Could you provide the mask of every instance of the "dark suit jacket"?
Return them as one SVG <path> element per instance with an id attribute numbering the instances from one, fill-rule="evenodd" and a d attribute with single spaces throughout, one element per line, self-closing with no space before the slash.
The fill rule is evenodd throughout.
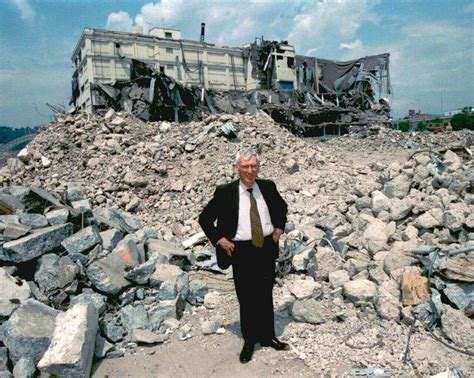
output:
<path id="1" fill-rule="evenodd" d="M 217 243 L 223 236 L 230 240 L 235 236 L 238 224 L 239 206 L 239 179 L 228 184 L 222 185 L 217 187 L 213 197 L 203 210 L 199 218 L 199 222 L 204 232 L 216 249 L 219 267 L 223 269 L 227 268 L 230 264 L 230 260 L 224 250 Z M 272 223 L 274 227 L 284 230 L 287 218 L 287 204 L 280 195 L 274 183 L 269 180 L 257 179 L 256 181 L 268 207 Z M 214 224 L 217 219 L 217 225 Z"/>

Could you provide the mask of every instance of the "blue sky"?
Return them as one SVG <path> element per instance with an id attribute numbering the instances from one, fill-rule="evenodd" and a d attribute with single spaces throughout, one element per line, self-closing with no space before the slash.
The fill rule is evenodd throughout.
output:
<path id="1" fill-rule="evenodd" d="M 391 53 L 392 105 L 394 119 L 404 116 L 411 107 L 427 113 L 435 113 L 474 104 L 474 2 L 465 0 L 378 0 L 268 1 L 164 0 L 157 2 L 114 0 L 0 0 L 0 124 L 17 127 L 38 125 L 49 121 L 51 113 L 46 103 L 67 105 L 70 95 L 70 80 L 72 72 L 70 57 L 83 29 L 89 27 L 126 31 L 137 25 L 147 31 L 150 27 L 159 26 L 181 29 L 185 39 L 198 39 L 201 22 L 206 22 L 206 40 L 220 45 L 237 46 L 253 41 L 256 36 L 263 36 L 268 39 L 287 40 L 296 47 L 297 53 L 338 60 L 349 60 L 363 56 L 387 52 Z"/>

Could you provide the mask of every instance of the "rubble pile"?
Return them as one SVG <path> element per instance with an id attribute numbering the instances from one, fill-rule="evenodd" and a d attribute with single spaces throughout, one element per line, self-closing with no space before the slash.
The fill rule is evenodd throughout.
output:
<path id="1" fill-rule="evenodd" d="M 415 151 L 421 149 L 443 150 L 450 149 L 459 149 L 463 147 L 468 147 L 473 143 L 474 133 L 467 129 L 451 133 L 411 132 L 402 132 L 402 131 L 373 125 L 367 128 L 359 128 L 350 133 L 337 138 L 331 138 L 326 142 L 330 147 L 339 149 L 349 153 L 360 150 L 389 152 L 404 149 Z"/>
<path id="2" fill-rule="evenodd" d="M 15 159 L 11 159 L 0 174 L 0 182 L 5 185 L 26 183 L 62 193 L 71 188 L 80 188 L 94 205 L 105 206 L 117 205 L 127 211 L 139 213 L 145 223 L 159 228 L 166 240 L 190 236 L 199 231 L 197 216 L 212 194 L 216 185 L 228 182 L 235 178 L 231 165 L 241 142 L 256 146 L 263 158 L 263 171 L 266 177 L 277 178 L 283 166 L 293 170 L 305 169 L 324 160 L 317 146 L 313 146 L 279 127 L 264 113 L 260 112 L 257 116 L 245 116 L 225 115 L 207 118 L 205 122 L 194 122 L 179 124 L 166 122 L 146 123 L 131 117 L 125 117 L 111 113 L 105 117 L 90 117 L 83 114 L 61 118 L 44 131 Z"/>
<path id="3" fill-rule="evenodd" d="M 162 240 L 158 231 L 144 226 L 136 216 L 116 208 L 94 208 L 81 191 L 70 189 L 64 202 L 54 194 L 35 187 L 12 186 L 4 188 L 0 194 L 0 262 L 0 305 L 1 315 L 0 338 L 5 346 L 0 348 L 3 358 L 2 369 L 13 368 L 14 375 L 33 376 L 36 370 L 58 376 L 89 376 L 93 358 L 116 357 L 135 350 L 139 344 L 153 344 L 165 342 L 171 333 L 178 331 L 181 338 L 189 337 L 189 329 L 181 329 L 180 319 L 187 307 L 203 303 L 208 288 L 202 281 L 191 279 L 178 265 L 192 264 L 192 257 L 180 247 Z M 205 333 L 215 333 L 220 326 L 214 329 L 213 324 L 206 324 Z"/>
<path id="4" fill-rule="evenodd" d="M 105 117 L 74 115 L 61 116 L 0 172 L 0 182 L 4 188 L 0 200 L 0 222 L 3 238 L 1 251 L 5 281 L 17 285 L 4 304 L 3 340 L 17 369 L 34 369 L 37 363 L 45 371 L 57 375 L 63 360 L 74 360 L 73 369 L 85 369 L 90 358 L 86 348 L 72 356 L 61 355 L 58 326 L 73 318 L 77 321 L 75 340 L 90 343 L 90 332 L 98 328 L 96 357 L 117 356 L 134 349 L 138 342 L 163 342 L 174 329 L 180 341 L 192 336 L 193 325 L 178 320 L 186 306 L 203 304 L 213 311 L 200 324 L 202 334 L 222 333 L 225 320 L 222 315 L 236 312 L 236 299 L 208 292 L 205 283 L 191 280 L 187 271 L 202 269 L 218 271 L 213 250 L 197 225 L 197 217 L 217 186 L 235 179 L 230 163 L 241 146 L 253 145 L 262 155 L 262 176 L 275 180 L 290 209 L 286 233 L 281 240 L 275 303 L 278 329 L 291 344 L 292 351 L 318 373 L 342 374 L 351 368 L 376 367 L 394 374 L 433 374 L 455 367 L 467 375 L 472 371 L 465 355 L 473 356 L 472 323 L 474 295 L 474 165 L 469 153 L 472 144 L 469 133 L 455 132 L 445 137 L 457 148 L 450 149 L 435 135 L 418 133 L 412 136 L 418 143 L 412 154 L 385 154 L 381 144 L 394 151 L 405 150 L 409 135 L 381 128 L 378 135 L 353 134 L 322 143 L 300 139 L 276 124 L 267 114 L 212 116 L 192 123 L 146 122 L 110 110 Z M 32 350 L 19 345 L 16 326 L 33 315 L 30 321 L 50 324 L 33 344 L 42 346 Z M 383 152 L 367 165 L 360 157 L 369 150 Z M 75 307 L 90 302 L 97 312 L 89 306 Z"/>
<path id="5" fill-rule="evenodd" d="M 441 155 L 425 152 L 418 153 L 402 164 L 395 163 L 378 167 L 380 174 L 376 181 L 362 182 L 352 188 L 352 194 L 334 205 L 331 211 L 317 211 L 312 215 L 317 231 L 295 224 L 295 230 L 289 233 L 283 246 L 278 269 L 282 275 L 292 272 L 305 273 L 305 276 L 290 274 L 279 296 L 280 316 L 319 326 L 312 328 L 297 327 L 285 331 L 301 357 L 317 368 L 321 361 L 333 361 L 324 366 L 330 368 L 337 356 L 338 361 L 348 360 L 367 366 L 378 366 L 392 372 L 400 363 L 400 355 L 405 363 L 412 363 L 420 374 L 433 374 L 444 367 L 433 362 L 413 361 L 405 350 L 402 324 L 413 325 L 416 319 L 420 332 L 432 333 L 440 339 L 446 339 L 449 346 L 460 352 L 456 357 L 459 364 L 463 355 L 473 356 L 474 341 L 473 337 L 474 273 L 474 167 L 472 159 L 464 160 L 450 150 Z M 387 338 L 392 343 L 389 349 L 393 357 L 368 355 L 366 351 L 381 346 Z M 335 343 L 341 343 L 336 356 L 321 345 L 329 346 Z M 317 334 L 326 332 L 337 339 L 325 340 Z M 362 331 L 367 332 L 356 341 L 349 340 Z M 307 340 L 304 344 L 299 343 L 303 334 Z"/>

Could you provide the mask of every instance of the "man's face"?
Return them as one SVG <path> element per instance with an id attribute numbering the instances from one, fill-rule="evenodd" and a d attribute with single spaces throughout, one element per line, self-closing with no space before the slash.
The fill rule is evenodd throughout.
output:
<path id="1" fill-rule="evenodd" d="M 243 157 L 240 158 L 239 163 L 235 166 L 240 176 L 241 181 L 248 187 L 251 187 L 255 181 L 259 172 L 260 167 L 255 155 L 252 155 L 248 160 Z"/>

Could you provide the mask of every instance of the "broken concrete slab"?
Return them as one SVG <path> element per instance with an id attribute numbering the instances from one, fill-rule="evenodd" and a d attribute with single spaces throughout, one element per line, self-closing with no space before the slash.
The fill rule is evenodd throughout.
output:
<path id="1" fill-rule="evenodd" d="M 59 376 L 74 376 L 89 377 L 95 346 L 95 341 L 98 323 L 98 314 L 96 308 L 91 304 L 77 304 L 65 312 L 58 315 L 56 321 L 55 327 L 51 343 L 38 364 L 38 370 Z"/>
<path id="2" fill-rule="evenodd" d="M 98 230 L 96 226 L 89 226 L 77 232 L 64 240 L 63 240 L 61 244 L 69 254 L 74 254 L 85 253 L 89 249 L 102 242 L 102 240 Z"/>
<path id="3" fill-rule="evenodd" d="M 150 329 L 150 324 L 147 312 L 143 304 L 139 304 L 135 306 L 130 304 L 120 309 L 120 315 L 122 320 L 122 324 L 129 330 L 142 329 Z"/>
<path id="4" fill-rule="evenodd" d="M 0 193 L 0 215 L 11 215 L 15 214 L 16 211 L 25 209 L 24 208 L 24 206 L 15 196 L 4 193 Z"/>
<path id="5" fill-rule="evenodd" d="M 12 315 L 7 322 L 2 325 L 1 330 L 2 340 L 7 347 L 14 363 L 18 362 L 21 358 L 31 358 L 35 363 L 39 361 L 50 344 L 55 325 L 55 319 L 60 312 L 33 299 L 28 299 L 20 305 L 20 306 Z"/>
<path id="6" fill-rule="evenodd" d="M 3 247 L 4 251 L 2 256 L 0 256 L 0 260 L 15 262 L 25 262 L 40 256 L 60 246 L 63 239 L 71 235 L 73 231 L 73 226 L 70 222 L 66 224 L 46 227 L 38 230 L 34 233 L 16 240 L 4 243 Z"/>
<path id="7" fill-rule="evenodd" d="M 34 362 L 31 358 L 21 358 L 15 365 L 13 369 L 13 377 L 16 378 L 33 378 L 35 375 L 36 370 L 36 366 Z"/>
<path id="8" fill-rule="evenodd" d="M 123 239 L 123 234 L 118 230 L 113 228 L 99 233 L 102 240 L 102 244 L 103 248 L 109 251 L 111 251 L 115 248 L 119 241 Z"/>
<path id="9" fill-rule="evenodd" d="M 67 223 L 69 215 L 69 210 L 66 208 L 62 208 L 64 209 L 59 209 L 50 211 L 45 214 L 45 216 L 51 226 L 56 225 L 64 224 Z"/>
<path id="10" fill-rule="evenodd" d="M 152 331 L 155 331 L 159 329 L 163 321 L 169 318 L 180 319 L 183 313 L 185 305 L 185 301 L 179 297 L 173 300 L 164 300 L 157 303 L 153 303 L 147 310 L 148 315 Z"/>
<path id="11" fill-rule="evenodd" d="M 207 284 L 203 281 L 199 280 L 191 280 L 189 283 L 189 292 L 187 297 L 186 300 L 193 305 L 195 305 L 202 304 L 206 295 L 208 292 L 208 288 Z"/>
<path id="12" fill-rule="evenodd" d="M 446 268 L 440 272 L 445 278 L 467 282 L 474 282 L 474 253 L 468 253 L 464 254 L 459 254 L 455 256 L 451 256 L 447 259 Z"/>
<path id="13" fill-rule="evenodd" d="M 106 293 L 115 295 L 125 288 L 131 285 L 131 282 L 124 278 L 127 270 L 136 266 L 143 262 L 144 259 L 134 242 L 130 240 L 123 240 L 108 256 L 96 260 L 89 265 L 86 271 L 88 277 L 97 289 Z"/>
<path id="14" fill-rule="evenodd" d="M 63 256 L 61 257 L 55 254 L 44 254 L 38 261 L 39 266 L 34 276 L 36 282 L 40 288 L 42 290 L 47 292 L 55 289 L 62 288 L 69 284 L 73 281 L 80 270 L 78 266 L 67 256 Z"/>
<path id="15" fill-rule="evenodd" d="M 125 278 L 139 285 L 143 285 L 148 283 L 151 276 L 155 270 L 155 263 L 152 261 L 148 261 L 134 268 L 130 271 L 126 273 Z"/>
<path id="16" fill-rule="evenodd" d="M 308 298 L 310 299 L 296 300 L 291 307 L 291 314 L 296 321 L 303 322 L 313 324 L 320 324 L 324 323 L 329 320 L 325 315 L 325 311 L 324 306 L 322 302 L 318 300 L 313 298 Z"/>
<path id="17" fill-rule="evenodd" d="M 297 299 L 302 299 L 311 297 L 316 298 L 322 295 L 322 285 L 318 282 L 314 281 L 313 277 L 306 277 L 302 279 L 296 279 L 290 282 L 287 286 L 292 295 Z"/>
<path id="18" fill-rule="evenodd" d="M 188 275 L 184 272 L 178 267 L 174 265 L 162 264 L 155 264 L 155 270 L 150 277 L 150 286 L 160 286 L 164 283 L 168 284 L 172 291 L 173 299 L 177 294 L 182 298 L 186 298 L 188 294 L 189 290 L 189 280 Z"/>
<path id="19" fill-rule="evenodd" d="M 9 274 L 4 268 L 0 268 L 0 302 L 9 302 L 14 299 L 19 300 L 27 299 L 31 296 L 31 292 L 30 288 L 26 282 L 20 279 L 14 277 Z"/>
<path id="20" fill-rule="evenodd" d="M 26 208 L 28 208 L 30 212 L 39 214 L 43 214 L 45 209 L 49 207 L 55 208 L 62 208 L 66 207 L 51 193 L 47 191 L 37 187 L 30 187 L 29 192 L 23 196 L 22 201 Z"/>
<path id="21" fill-rule="evenodd" d="M 72 296 L 71 295 L 69 308 L 70 308 L 77 304 L 84 303 L 90 303 L 94 305 L 100 315 L 106 310 L 106 305 L 107 297 L 98 293 L 82 293 L 78 295 Z"/>
<path id="22" fill-rule="evenodd" d="M 41 214 L 27 213 L 20 212 L 18 215 L 19 215 L 20 223 L 24 225 L 25 226 L 30 227 L 33 229 L 40 229 L 48 226 L 48 222 L 45 216 Z"/>
<path id="23" fill-rule="evenodd" d="M 8 223 L 6 223 L 3 232 L 3 237 L 5 241 L 9 241 L 18 239 L 19 238 L 24 236 L 30 232 L 31 228 L 31 227 L 26 226 L 18 224 Z"/>

